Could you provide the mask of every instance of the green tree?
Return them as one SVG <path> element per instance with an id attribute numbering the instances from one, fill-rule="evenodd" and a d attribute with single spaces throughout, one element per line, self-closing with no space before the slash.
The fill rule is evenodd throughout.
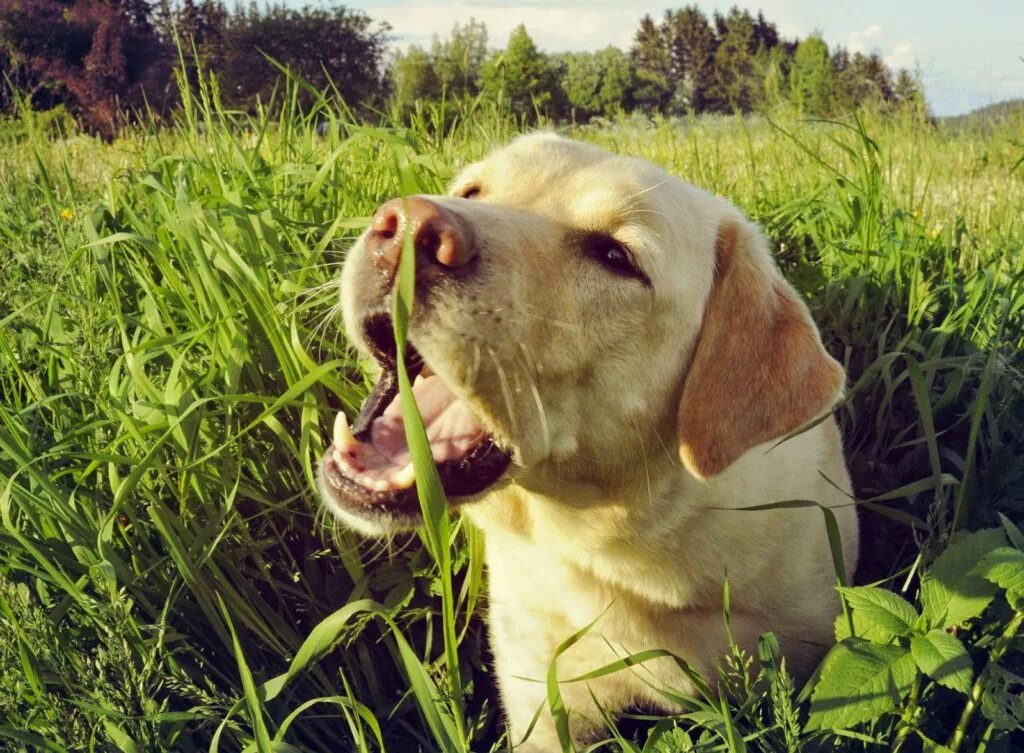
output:
<path id="1" fill-rule="evenodd" d="M 597 52 L 570 53 L 564 56 L 565 71 L 561 78 L 561 83 L 573 120 L 585 120 L 596 115 L 608 116 L 628 110 L 632 104 L 633 91 L 635 87 L 635 76 L 629 57 L 616 47 L 610 46 Z"/>
<path id="2" fill-rule="evenodd" d="M 713 109 L 725 112 L 752 112 L 760 102 L 760 94 L 763 90 L 758 57 L 761 49 L 755 27 L 755 18 L 747 11 L 733 7 L 726 16 L 715 13 L 715 23 L 718 41 L 713 60 L 712 81 L 709 93 L 709 103 Z"/>
<path id="3" fill-rule="evenodd" d="M 819 31 L 815 32 L 799 43 L 794 54 L 790 74 L 790 98 L 801 113 L 823 115 L 827 113 L 832 101 L 832 88 L 833 70 L 828 48 Z"/>
<path id="4" fill-rule="evenodd" d="M 674 83 L 674 100 L 681 109 L 700 111 L 705 108 L 712 80 L 713 64 L 717 42 L 715 34 L 706 16 L 694 5 L 675 11 L 667 11 L 663 23 L 664 35 L 669 47 L 672 63 L 672 76 Z"/>
<path id="5" fill-rule="evenodd" d="M 851 56 L 846 51 L 841 51 L 834 57 L 836 110 L 841 112 L 864 106 L 881 107 L 892 101 L 894 96 L 892 76 L 884 62 L 877 53 L 866 55 L 858 52 Z"/>
<path id="6" fill-rule="evenodd" d="M 635 97 L 637 105 L 650 112 L 668 113 L 673 97 L 675 86 L 672 55 L 664 29 L 655 23 L 651 16 L 647 15 L 642 19 L 630 51 L 630 57 L 635 70 L 637 82 Z"/>
<path id="7" fill-rule="evenodd" d="M 482 69 L 487 56 L 487 43 L 488 37 L 486 25 L 471 18 L 465 25 L 455 23 L 448 39 L 442 41 L 435 35 L 432 46 L 432 53 L 434 72 L 441 87 L 449 94 L 458 97 L 474 95 L 480 91 Z"/>
<path id="8" fill-rule="evenodd" d="M 517 114 L 525 115 L 531 119 L 546 111 L 553 102 L 556 85 L 556 78 L 553 62 L 538 49 L 521 23 L 511 34 L 506 50 L 494 54 L 483 67 L 482 79 L 484 91 L 509 107 Z"/>
<path id="9" fill-rule="evenodd" d="M 432 56 L 421 47 L 412 44 L 406 52 L 396 54 L 390 69 L 390 73 L 393 102 L 400 112 L 407 112 L 413 108 L 417 101 L 438 99 L 441 94 L 441 85 L 437 76 Z"/>
<path id="10" fill-rule="evenodd" d="M 333 84 L 345 102 L 354 107 L 379 101 L 386 88 L 383 65 L 388 26 L 377 24 L 366 14 L 339 6 L 294 8 L 279 4 L 260 8 L 254 5 L 231 13 L 224 30 L 222 62 L 216 66 L 224 101 L 231 106 L 250 107 L 257 101 L 268 102 L 280 75 L 278 69 L 266 60 L 266 55 L 319 89 Z"/>
<path id="11" fill-rule="evenodd" d="M 927 113 L 923 90 L 919 74 L 910 72 L 905 68 L 901 68 L 897 74 L 893 86 L 894 101 L 899 108 L 922 116 Z"/>

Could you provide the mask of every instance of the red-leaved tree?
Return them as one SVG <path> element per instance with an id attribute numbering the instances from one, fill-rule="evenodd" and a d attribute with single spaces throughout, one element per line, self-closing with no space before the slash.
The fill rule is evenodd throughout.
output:
<path id="1" fill-rule="evenodd" d="M 165 105 L 169 92 L 171 66 L 167 48 L 157 37 L 148 19 L 148 6 L 141 0 L 0 0 L 0 48 L 12 63 L 21 68 L 32 81 L 34 92 L 45 90 L 50 101 L 63 101 L 79 116 L 85 125 L 106 138 L 112 137 L 121 118 L 149 104 L 159 109 Z"/>

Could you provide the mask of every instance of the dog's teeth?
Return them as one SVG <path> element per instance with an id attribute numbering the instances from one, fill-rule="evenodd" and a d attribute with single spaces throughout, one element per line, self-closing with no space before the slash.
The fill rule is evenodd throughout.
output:
<path id="1" fill-rule="evenodd" d="M 339 412 L 334 423 L 333 441 L 337 450 L 344 451 L 357 444 L 358 442 L 350 430 L 345 412 Z"/>
<path id="2" fill-rule="evenodd" d="M 391 487 L 389 483 L 382 479 L 375 478 L 369 474 L 356 473 L 352 477 L 355 482 L 369 490 L 380 492 L 385 492 L 390 491 Z"/>
<path id="3" fill-rule="evenodd" d="M 411 461 L 393 477 L 392 486 L 397 489 L 406 489 L 411 487 L 415 482 L 415 473 L 413 464 Z"/>

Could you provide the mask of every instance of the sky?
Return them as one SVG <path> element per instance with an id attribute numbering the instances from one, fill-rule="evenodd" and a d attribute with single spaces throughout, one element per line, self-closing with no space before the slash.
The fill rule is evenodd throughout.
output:
<path id="1" fill-rule="evenodd" d="M 755 13 L 759 10 L 787 37 L 804 37 L 817 29 L 831 47 L 844 44 L 850 51 L 879 52 L 892 68 L 919 68 L 933 113 L 939 116 L 956 115 L 1004 99 L 1024 97 L 1024 0 L 860 0 L 854 4 L 825 0 L 698 1 L 709 18 L 713 11 L 726 12 L 734 3 Z M 628 50 L 642 15 L 649 14 L 659 19 L 666 8 L 681 7 L 694 0 L 680 0 L 670 3 L 630 0 L 520 0 L 511 3 L 492 0 L 348 0 L 348 6 L 365 10 L 371 17 L 389 22 L 396 45 L 429 44 L 434 34 L 446 36 L 455 22 L 466 22 L 471 16 L 487 24 L 490 47 L 504 47 L 512 29 L 522 21 L 538 46 L 549 52 L 598 49 L 611 44 Z"/>

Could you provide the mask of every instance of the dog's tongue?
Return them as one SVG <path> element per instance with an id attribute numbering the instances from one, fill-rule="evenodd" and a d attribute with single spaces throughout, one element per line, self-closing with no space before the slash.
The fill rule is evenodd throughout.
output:
<path id="1" fill-rule="evenodd" d="M 366 442 L 356 439 L 349 429 L 344 414 L 338 414 L 334 438 L 335 459 L 352 479 L 367 488 L 383 491 L 410 487 L 414 480 L 411 463 L 411 456 L 406 440 L 399 395 L 395 396 L 381 414 L 372 421 Z M 413 384 L 413 394 L 420 412 L 435 462 L 442 463 L 464 458 L 485 436 L 484 428 L 471 412 L 437 376 L 419 376 Z"/>

